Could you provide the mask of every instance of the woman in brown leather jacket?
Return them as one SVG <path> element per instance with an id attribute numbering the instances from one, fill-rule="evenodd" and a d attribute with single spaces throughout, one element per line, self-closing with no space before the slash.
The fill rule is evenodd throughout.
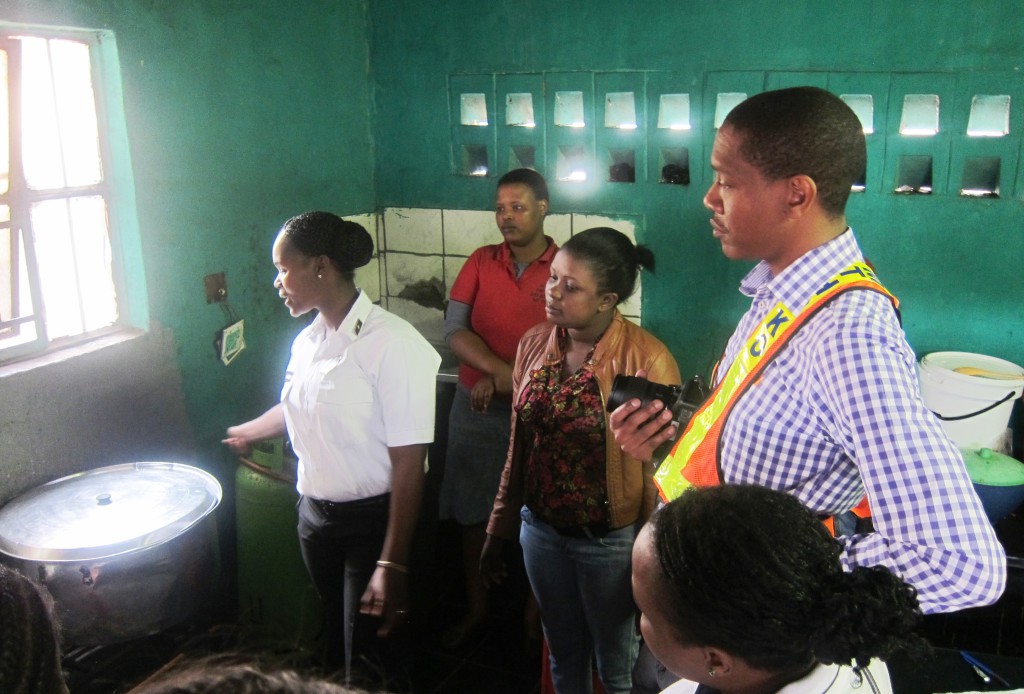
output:
<path id="1" fill-rule="evenodd" d="M 623 318 L 615 307 L 633 293 L 639 268 L 653 269 L 654 257 L 648 248 L 634 245 L 624 234 L 609 228 L 593 228 L 577 234 L 555 255 L 546 287 L 547 322 L 529 330 L 520 341 L 513 373 L 512 439 L 481 559 L 481 573 L 487 583 L 503 578 L 502 546 L 519 536 L 529 579 L 539 604 L 555 690 L 561 694 L 591 691 L 592 653 L 607 694 L 630 691 L 630 674 L 638 643 L 631 589 L 630 553 L 638 530 L 653 508 L 655 497 L 651 465 L 623 454 L 609 433 L 605 406 L 615 375 L 646 371 L 649 380 L 669 384 L 680 383 L 678 367 L 666 347 L 651 334 Z"/>

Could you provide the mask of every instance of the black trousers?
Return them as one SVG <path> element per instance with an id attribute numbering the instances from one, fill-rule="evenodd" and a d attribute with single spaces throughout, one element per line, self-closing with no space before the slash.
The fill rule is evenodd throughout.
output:
<path id="1" fill-rule="evenodd" d="M 353 679 L 353 661 L 368 661 L 374 679 L 400 681 L 408 678 L 408 646 L 399 634 L 382 640 L 375 633 L 380 624 L 379 618 L 360 614 L 360 600 L 379 559 L 387 527 L 390 494 L 350 502 L 334 503 L 301 497 L 298 507 L 298 534 L 304 562 L 322 601 L 324 616 L 324 666 L 338 670 L 344 668 L 346 679 Z M 360 674 L 357 667 L 356 683 L 368 684 L 366 673 Z"/>

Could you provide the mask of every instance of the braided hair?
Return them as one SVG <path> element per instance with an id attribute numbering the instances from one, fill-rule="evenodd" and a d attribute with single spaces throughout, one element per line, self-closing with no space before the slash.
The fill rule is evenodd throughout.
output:
<path id="1" fill-rule="evenodd" d="M 929 651 L 926 642 L 914 631 L 921 617 L 915 589 L 883 567 L 859 567 L 844 573 L 840 561 L 841 545 L 793 495 L 753 485 L 725 485 L 691 490 L 659 511 L 652 519 L 655 551 L 662 571 L 666 607 L 683 643 L 719 647 L 757 668 L 779 672 L 808 666 L 811 662 L 866 665 L 873 658 L 886 659 L 899 650 L 915 655 Z"/>
<path id="2" fill-rule="evenodd" d="M 239 656 L 229 654 L 207 657 L 192 661 L 185 661 L 161 672 L 131 690 L 131 694 L 365 694 L 364 691 L 303 674 L 291 669 L 280 669 L 253 661 L 240 660 Z"/>
<path id="3" fill-rule="evenodd" d="M 308 257 L 317 257 L 322 255 L 328 257 L 346 280 L 353 281 L 356 269 L 367 264 L 373 256 L 373 240 L 365 228 L 358 224 L 344 219 L 330 212 L 318 211 L 309 211 L 291 218 L 282 227 L 283 234 L 299 252 Z"/>
<path id="4" fill-rule="evenodd" d="M 49 592 L 14 569 L 0 564 L 0 690 L 6 694 L 64 694 L 68 691 L 61 667 L 59 632 L 53 616 L 53 601 Z"/>
<path id="5" fill-rule="evenodd" d="M 653 252 L 644 245 L 635 245 L 624 233 L 608 227 L 597 227 L 585 230 L 572 236 L 561 249 L 575 258 L 587 263 L 597 282 L 599 293 L 613 292 L 618 295 L 617 304 L 621 304 L 633 294 L 639 270 L 643 268 L 653 272 L 655 263 Z"/>

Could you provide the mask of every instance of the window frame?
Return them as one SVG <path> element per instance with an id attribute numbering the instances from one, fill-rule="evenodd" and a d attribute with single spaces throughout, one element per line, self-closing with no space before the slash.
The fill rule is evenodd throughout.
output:
<path id="1" fill-rule="evenodd" d="M 0 46 L 5 47 L 17 41 L 14 36 L 80 41 L 88 45 L 91 77 L 98 132 L 98 145 L 103 175 L 99 183 L 87 186 L 71 186 L 58 190 L 30 190 L 25 185 L 19 144 L 14 139 L 21 136 L 14 123 L 22 117 L 16 112 L 20 107 L 20 65 L 8 60 L 11 121 L 10 128 L 10 184 L 6 193 L 0 194 L 0 204 L 10 205 L 12 234 L 22 230 L 27 259 L 35 255 L 28 238 L 30 226 L 28 215 L 32 203 L 50 199 L 64 199 L 83 194 L 103 197 L 107 213 L 107 230 L 111 256 L 111 279 L 116 296 L 117 317 L 112 325 L 67 337 L 51 338 L 46 334 L 45 317 L 40 310 L 37 320 L 37 337 L 34 341 L 0 348 L 0 366 L 40 355 L 47 355 L 120 333 L 135 335 L 148 329 L 149 317 L 133 178 L 117 46 L 113 32 L 100 29 L 49 27 L 0 21 Z M 41 290 L 37 281 L 32 289 L 34 305 L 41 307 Z"/>

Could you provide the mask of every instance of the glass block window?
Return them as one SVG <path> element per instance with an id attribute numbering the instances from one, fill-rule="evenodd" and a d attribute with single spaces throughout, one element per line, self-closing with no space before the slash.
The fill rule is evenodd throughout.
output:
<path id="1" fill-rule="evenodd" d="M 470 126 L 488 126 L 488 119 L 485 94 L 479 93 L 463 93 L 460 97 L 461 110 L 460 117 L 460 124 Z"/>
<path id="2" fill-rule="evenodd" d="M 629 130 L 635 130 L 637 126 L 634 92 L 607 93 L 605 103 L 605 127 L 609 128 Z"/>
<path id="3" fill-rule="evenodd" d="M 584 111 L 583 93 L 579 91 L 558 91 L 555 96 L 554 122 L 556 126 L 578 128 L 582 128 L 586 126 Z"/>
<path id="4" fill-rule="evenodd" d="M 969 137 L 1002 137 L 1009 134 L 1010 95 L 975 95 L 972 100 L 967 132 Z"/>
<path id="5" fill-rule="evenodd" d="M 658 128 L 674 130 L 690 130 L 692 126 L 690 119 L 690 94 L 662 94 L 659 101 Z"/>
<path id="6" fill-rule="evenodd" d="M 727 92 L 717 94 L 714 127 L 716 129 L 720 128 L 729 112 L 747 98 L 747 93 Z"/>
<path id="7" fill-rule="evenodd" d="M 935 136 L 939 131 L 939 116 L 940 100 L 938 95 L 932 94 L 906 94 L 904 100 L 899 134 L 911 136 Z"/>
<path id="8" fill-rule="evenodd" d="M 851 109 L 856 114 L 862 125 L 864 134 L 870 134 L 874 132 L 873 122 L 874 112 L 873 96 L 870 94 L 844 94 L 839 96 Z"/>
<path id="9" fill-rule="evenodd" d="M 506 125 L 514 127 L 523 127 L 532 128 L 536 125 L 534 117 L 533 96 L 531 93 L 511 93 L 506 95 Z"/>

